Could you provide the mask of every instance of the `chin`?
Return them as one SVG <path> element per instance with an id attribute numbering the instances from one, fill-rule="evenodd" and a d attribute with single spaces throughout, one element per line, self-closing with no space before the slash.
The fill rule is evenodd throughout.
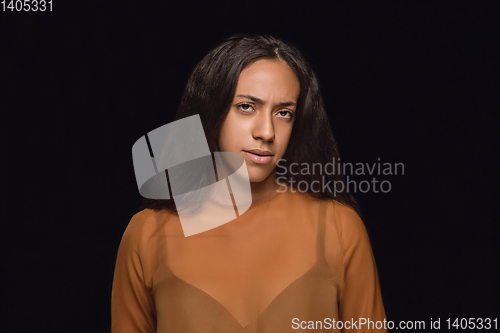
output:
<path id="1" fill-rule="evenodd" d="M 250 183 L 259 183 L 266 179 L 265 177 L 250 177 L 249 179 Z"/>
<path id="2" fill-rule="evenodd" d="M 264 172 L 261 170 L 249 170 L 249 181 L 252 183 L 257 183 L 261 182 L 265 180 L 269 177 L 270 173 Z"/>

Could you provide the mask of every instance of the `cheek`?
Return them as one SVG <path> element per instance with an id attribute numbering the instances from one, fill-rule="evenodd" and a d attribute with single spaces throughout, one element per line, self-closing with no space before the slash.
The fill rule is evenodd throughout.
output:
<path id="1" fill-rule="evenodd" d="M 232 121 L 231 117 L 227 117 L 222 126 L 219 135 L 219 147 L 224 151 L 230 151 L 232 146 L 237 142 L 238 136 L 238 129 L 234 121 Z"/>
<path id="2" fill-rule="evenodd" d="M 218 141 L 220 149 L 223 151 L 227 150 L 227 143 L 231 141 L 228 140 L 228 135 L 227 131 L 223 126 L 219 134 Z"/>
<path id="3" fill-rule="evenodd" d="M 286 150 L 289 143 L 291 137 L 292 129 L 289 125 L 281 129 L 281 134 L 280 136 L 281 138 L 278 143 L 281 154 L 284 154 Z"/>

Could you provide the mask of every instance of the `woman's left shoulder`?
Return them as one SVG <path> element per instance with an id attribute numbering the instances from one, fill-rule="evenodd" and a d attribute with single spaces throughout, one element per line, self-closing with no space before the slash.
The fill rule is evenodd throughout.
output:
<path id="1" fill-rule="evenodd" d="M 340 237 L 344 242 L 355 243 L 364 240 L 368 240 L 368 234 L 364 223 L 358 213 L 351 207 L 335 200 L 327 200 L 326 216 L 326 222 L 336 228 Z"/>

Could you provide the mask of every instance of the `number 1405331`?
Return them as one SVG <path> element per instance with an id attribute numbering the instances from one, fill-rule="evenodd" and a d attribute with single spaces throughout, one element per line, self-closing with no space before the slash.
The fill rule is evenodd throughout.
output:
<path id="1" fill-rule="evenodd" d="M 2 0 L 1 3 L 3 11 L 19 11 L 17 12 L 24 11 L 30 12 L 43 11 L 52 11 L 52 0 L 47 0 L 49 1 L 43 0 Z"/>

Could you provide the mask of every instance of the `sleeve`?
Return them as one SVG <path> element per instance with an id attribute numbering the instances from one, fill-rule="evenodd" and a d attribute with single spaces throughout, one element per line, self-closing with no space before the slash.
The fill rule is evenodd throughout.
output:
<path id="1" fill-rule="evenodd" d="M 341 332 L 387 332 L 387 323 L 381 293 L 377 269 L 367 231 L 363 222 L 357 213 L 349 207 L 337 205 L 335 213 L 340 235 L 343 255 L 344 282 L 339 301 L 339 319 L 351 328 L 345 327 Z"/>
<path id="2" fill-rule="evenodd" d="M 140 244 L 145 217 L 145 212 L 143 211 L 133 216 L 123 235 L 118 251 L 113 280 L 111 303 L 111 333 L 141 332 L 144 333 L 156 332 L 156 313 L 152 296 L 145 284 L 140 252 L 141 247 Z"/>

